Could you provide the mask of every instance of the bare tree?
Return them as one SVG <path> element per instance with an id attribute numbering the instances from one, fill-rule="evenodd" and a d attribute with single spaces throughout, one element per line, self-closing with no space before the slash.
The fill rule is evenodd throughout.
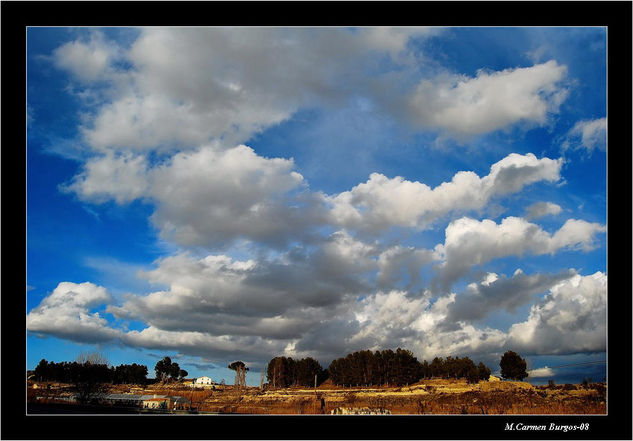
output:
<path id="1" fill-rule="evenodd" d="M 101 353 L 97 351 L 91 352 L 81 352 L 77 357 L 77 362 L 82 365 L 88 364 L 97 365 L 109 365 L 109 361 L 106 356 Z"/>
<path id="2" fill-rule="evenodd" d="M 266 366 L 265 369 L 264 367 L 260 372 L 260 389 L 263 389 L 264 381 L 265 377 L 265 373 L 267 370 Z"/>

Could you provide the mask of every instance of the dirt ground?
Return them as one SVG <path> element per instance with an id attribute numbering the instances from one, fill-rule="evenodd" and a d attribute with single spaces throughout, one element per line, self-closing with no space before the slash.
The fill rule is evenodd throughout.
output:
<path id="1" fill-rule="evenodd" d="M 192 406 L 201 412 L 252 414 L 368 414 L 432 414 L 436 415 L 457 414 L 606 414 L 606 386 L 603 382 L 585 385 L 533 386 L 525 382 L 499 381 L 483 381 L 476 384 L 469 384 L 464 380 L 430 379 L 409 386 L 397 387 L 361 387 L 345 388 L 325 383 L 317 388 L 272 388 L 246 387 L 239 389 L 232 386 L 220 386 L 197 388 L 182 384 L 139 386 L 120 385 L 111 387 L 111 393 L 158 394 L 183 396 L 192 402 Z"/>

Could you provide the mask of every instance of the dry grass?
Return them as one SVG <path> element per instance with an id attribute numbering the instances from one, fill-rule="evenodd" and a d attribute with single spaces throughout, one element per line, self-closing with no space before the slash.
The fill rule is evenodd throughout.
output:
<path id="1" fill-rule="evenodd" d="M 553 386 L 535 386 L 522 382 L 481 382 L 477 384 L 470 384 L 460 380 L 431 379 L 403 387 L 392 387 L 346 388 L 323 384 L 317 390 L 304 388 L 264 389 L 249 387 L 239 389 L 232 386 L 194 389 L 181 384 L 169 385 L 153 385 L 142 389 L 137 386 L 114 386 L 112 392 L 121 393 L 125 392 L 182 396 L 192 401 L 194 407 L 204 412 L 251 414 L 328 414 L 336 408 L 358 408 L 385 409 L 394 414 L 484 414 L 492 415 L 509 414 L 606 414 L 606 384 L 596 383 L 585 386 L 577 385 Z M 39 390 L 29 388 L 29 396 L 42 394 Z"/>
<path id="2" fill-rule="evenodd" d="M 406 387 L 359 388 L 321 387 L 316 390 L 295 388 L 267 390 L 262 391 L 258 388 L 248 388 L 240 393 L 230 389 L 218 392 L 204 400 L 200 409 L 206 411 L 229 413 L 294 414 L 328 414 L 335 408 L 358 408 L 387 409 L 393 414 L 598 414 L 606 414 L 606 387 L 601 383 L 592 388 L 573 387 L 552 389 L 537 387 L 521 382 L 483 382 L 473 385 L 457 380 L 430 380 Z"/>

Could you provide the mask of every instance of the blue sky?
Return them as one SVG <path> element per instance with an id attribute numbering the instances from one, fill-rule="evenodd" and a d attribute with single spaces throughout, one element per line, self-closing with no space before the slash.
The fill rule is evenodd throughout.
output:
<path id="1" fill-rule="evenodd" d="M 406 347 L 420 359 L 467 355 L 496 369 L 502 352 L 513 349 L 527 358 L 535 382 L 601 379 L 607 375 L 604 364 L 578 364 L 606 359 L 606 28 L 78 28 L 29 28 L 27 34 L 27 365 L 32 369 L 40 360 L 67 361 L 88 350 L 99 350 L 114 364 L 140 362 L 152 370 L 157 360 L 169 354 L 194 377 L 204 375 L 231 383 L 234 375 L 225 366 L 239 358 L 251 366 L 248 384 L 259 384 L 259 372 L 273 356 L 314 357 L 325 367 L 334 358 L 356 350 Z"/>

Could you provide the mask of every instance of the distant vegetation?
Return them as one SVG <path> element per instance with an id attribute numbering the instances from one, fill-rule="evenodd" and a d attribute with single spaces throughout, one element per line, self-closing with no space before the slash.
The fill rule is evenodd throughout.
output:
<path id="1" fill-rule="evenodd" d="M 465 378 L 470 382 L 476 382 L 489 379 L 490 371 L 482 362 L 477 365 L 469 358 L 449 357 L 445 359 L 436 357 L 430 364 L 426 361 L 420 363 L 411 351 L 399 348 L 395 351 L 387 350 L 372 352 L 368 350 L 356 352 L 335 360 L 331 363 L 328 369 L 330 377 L 335 384 L 346 385 L 401 385 L 414 383 L 423 378 L 439 377 L 446 378 Z"/>
<path id="2" fill-rule="evenodd" d="M 168 379 L 177 380 L 185 378 L 189 373 L 185 370 L 181 370 L 177 362 L 172 362 L 170 357 L 166 356 L 162 360 L 158 361 L 154 368 L 157 381 L 167 381 Z"/>
<path id="3" fill-rule="evenodd" d="M 109 367 L 105 364 L 95 364 L 88 361 L 84 363 L 78 362 L 62 362 L 58 363 L 52 362 L 42 359 L 35 369 L 34 372 L 35 379 L 39 381 L 56 381 L 62 383 L 77 383 L 89 378 L 96 382 L 102 383 L 125 384 L 143 384 L 147 382 L 147 375 L 148 371 L 146 366 L 134 363 L 130 365 L 120 364 L 122 365 Z"/>
<path id="4" fill-rule="evenodd" d="M 275 357 L 269 363 L 267 369 L 267 376 L 269 384 L 279 387 L 287 387 L 295 385 L 306 386 L 313 386 L 316 375 L 318 384 L 329 378 L 334 384 L 355 386 L 368 385 L 401 385 L 414 383 L 423 378 L 439 377 L 444 378 L 465 378 L 472 383 L 488 379 L 491 373 L 490 369 L 480 362 L 477 366 L 469 357 L 460 357 L 435 358 L 430 364 L 426 360 L 421 364 L 411 351 L 399 348 L 395 351 L 389 350 L 377 351 L 373 352 L 368 350 L 358 351 L 332 361 L 327 369 L 323 370 L 318 362 L 310 357 L 299 360 L 294 360 L 289 357 Z"/>
<path id="5" fill-rule="evenodd" d="M 277 356 L 267 364 L 266 373 L 268 384 L 274 387 L 304 386 L 309 387 L 320 384 L 329 378 L 333 384 L 352 386 L 400 385 L 411 384 L 426 378 L 465 379 L 470 383 L 489 379 L 491 370 L 481 362 L 477 364 L 468 357 L 436 357 L 430 363 L 425 360 L 420 363 L 410 350 L 398 348 L 394 351 L 390 349 L 374 352 L 367 350 L 358 351 L 333 360 L 327 369 L 323 369 L 319 362 L 311 357 L 295 360 L 290 357 Z M 42 359 L 34 371 L 35 379 L 39 381 L 55 381 L 74 384 L 90 378 L 92 382 L 118 384 L 147 384 L 148 369 L 145 365 L 131 364 L 108 367 L 107 360 L 82 360 L 71 363 L 67 362 L 55 363 Z M 522 380 L 528 375 L 525 371 L 526 362 L 517 354 L 509 350 L 503 355 L 500 365 L 503 378 Z M 189 374 L 167 356 L 157 362 L 154 369 L 157 381 L 182 380 Z M 248 369 L 243 362 L 239 361 L 228 365 L 230 369 L 236 370 L 236 377 L 242 378 Z M 244 385 L 245 381 L 241 379 L 240 383 Z"/>
<path id="6" fill-rule="evenodd" d="M 268 363 L 267 372 L 267 379 L 269 384 L 275 387 L 287 387 L 296 385 L 309 387 L 314 385 L 316 375 L 317 383 L 319 384 L 324 381 L 327 377 L 326 373 L 321 366 L 318 361 L 310 357 L 298 360 L 294 360 L 289 357 L 275 357 Z"/>

